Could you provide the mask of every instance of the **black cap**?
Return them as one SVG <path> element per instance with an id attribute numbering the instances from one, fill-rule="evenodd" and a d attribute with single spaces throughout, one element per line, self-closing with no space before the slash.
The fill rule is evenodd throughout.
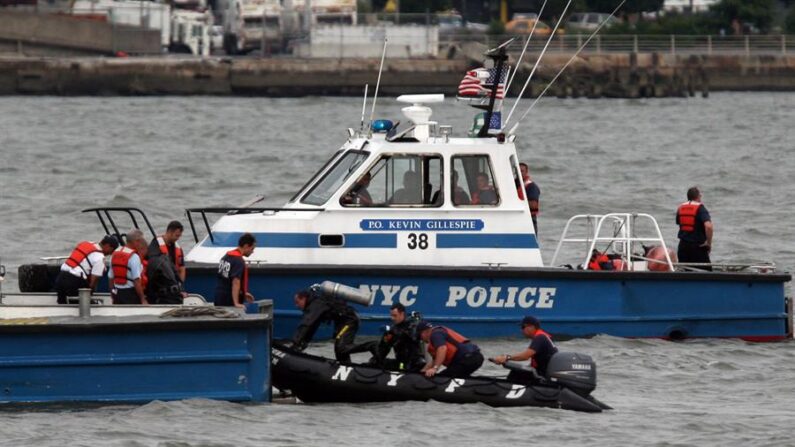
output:
<path id="1" fill-rule="evenodd" d="M 417 325 L 417 326 L 416 330 L 418 334 L 424 331 L 424 330 L 433 328 L 433 325 L 425 320 L 421 320 Z"/>
<path id="2" fill-rule="evenodd" d="M 523 328 L 528 325 L 532 325 L 539 329 L 540 325 L 540 320 L 533 316 L 527 316 L 522 319 L 521 324 Z"/>
<path id="3" fill-rule="evenodd" d="M 100 243 L 100 245 L 110 245 L 114 250 L 118 248 L 119 244 L 118 240 L 115 236 L 111 235 L 105 235 L 102 239 Z"/>

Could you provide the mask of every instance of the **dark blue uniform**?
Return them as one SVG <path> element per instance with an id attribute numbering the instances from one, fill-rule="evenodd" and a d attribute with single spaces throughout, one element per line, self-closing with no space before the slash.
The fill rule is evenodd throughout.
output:
<path id="1" fill-rule="evenodd" d="M 692 231 L 685 231 L 690 227 L 685 223 L 683 223 L 680 215 L 681 207 L 676 216 L 676 223 L 681 226 L 678 235 L 680 241 L 677 254 L 679 262 L 688 263 L 710 263 L 709 247 L 702 246 L 707 240 L 705 222 L 711 221 L 711 217 L 708 211 L 704 205 L 701 203 L 696 212 L 694 221 L 692 227 Z M 713 269 L 709 266 L 706 266 L 702 269 L 710 271 Z"/>
<path id="2" fill-rule="evenodd" d="M 243 290 L 244 284 L 244 279 L 245 263 L 242 257 L 226 254 L 219 263 L 217 275 L 217 282 L 214 301 L 216 306 L 234 306 L 234 301 L 232 297 L 232 280 L 237 277 L 241 282 L 241 290 Z"/>
<path id="3" fill-rule="evenodd" d="M 707 241 L 706 231 L 704 225 L 705 222 L 711 221 L 711 217 L 706 207 L 702 203 L 698 210 L 696 216 L 696 221 L 694 227 L 694 231 L 691 232 L 687 232 L 680 229 L 678 233 L 678 237 L 680 240 L 698 244 L 702 244 Z M 680 224 L 679 216 L 677 215 L 676 223 Z"/>
<path id="4" fill-rule="evenodd" d="M 531 201 L 540 201 L 540 189 L 536 182 L 531 182 L 525 185 L 525 192 L 528 203 Z M 536 235 L 538 234 L 538 230 L 537 217 L 539 212 L 538 208 L 534 209 L 531 206 L 531 215 Z"/>
<path id="5" fill-rule="evenodd" d="M 435 327 L 431 333 L 429 343 L 434 349 L 438 349 L 450 343 L 456 347 L 456 352 L 449 364 L 447 364 L 445 370 L 440 373 L 440 375 L 452 377 L 468 377 L 483 364 L 484 359 L 477 345 L 468 341 L 460 342 L 454 339 L 447 331 L 445 327 Z"/>
<path id="6" fill-rule="evenodd" d="M 533 338 L 528 348 L 533 350 L 535 353 L 532 359 L 532 365 L 540 376 L 546 376 L 547 368 L 550 360 L 554 354 L 558 352 L 557 348 L 546 333 L 537 333 Z M 511 371 L 507 377 L 508 380 L 515 383 L 533 383 L 536 379 L 531 373 L 524 371 Z"/>
<path id="7" fill-rule="evenodd" d="M 535 350 L 534 361 L 534 366 L 539 374 L 545 376 L 547 371 L 547 367 L 551 358 L 558 350 L 547 335 L 541 334 L 536 334 L 532 340 L 528 348 Z"/>

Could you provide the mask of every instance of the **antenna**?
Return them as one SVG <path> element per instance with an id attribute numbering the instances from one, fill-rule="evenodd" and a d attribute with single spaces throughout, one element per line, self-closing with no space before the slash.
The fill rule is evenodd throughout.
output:
<path id="1" fill-rule="evenodd" d="M 371 132 L 372 123 L 373 121 L 375 108 L 382 74 L 384 63 L 387 46 L 386 29 L 385 31 L 384 43 L 380 65 L 376 87 L 374 92 L 374 96 L 372 104 L 370 117 L 368 127 L 368 133 Z"/>
<path id="2" fill-rule="evenodd" d="M 604 19 L 594 31 L 578 49 L 558 72 L 554 78 L 550 81 L 541 93 L 531 104 L 519 119 L 517 123 L 512 127 L 508 133 L 509 135 L 514 134 L 519 125 L 532 109 L 535 105 L 545 94 L 565 70 L 577 57 L 607 22 L 610 18 L 614 16 L 617 12 L 624 4 L 627 0 L 622 0 L 609 16 Z"/>
<path id="3" fill-rule="evenodd" d="M 369 84 L 365 84 L 364 95 L 362 110 L 361 114 L 360 131 L 361 132 L 363 132 L 364 126 L 365 115 L 367 96 Z"/>
<path id="4" fill-rule="evenodd" d="M 490 128 L 491 120 L 494 115 L 494 108 L 497 97 L 497 93 L 499 89 L 500 82 L 503 78 L 504 73 L 507 79 L 508 72 L 504 72 L 505 64 L 508 59 L 507 48 L 513 41 L 514 37 L 495 48 L 488 51 L 485 55 L 492 59 L 495 65 L 494 80 L 491 90 L 489 100 L 484 117 L 484 124 L 478 133 L 478 138 L 483 138 L 488 136 L 488 132 Z M 505 93 L 503 89 L 503 97 Z"/>
<path id="5" fill-rule="evenodd" d="M 505 88 L 505 94 L 507 98 L 510 87 L 514 78 L 519 70 L 519 68 L 527 49 L 530 41 L 535 31 L 537 25 L 542 15 L 548 0 L 544 0 L 543 4 L 539 11 L 538 16 L 534 23 L 530 33 L 527 38 L 525 44 L 521 53 L 515 65 L 515 69 L 511 75 Z"/>
<path id="6" fill-rule="evenodd" d="M 558 21 L 550 34 L 542 51 L 538 57 L 528 77 L 525 82 L 521 91 L 511 109 L 502 127 L 504 129 L 510 120 L 516 108 L 520 102 L 524 93 L 530 82 L 548 48 L 558 29 L 568 9 L 572 2 L 572 0 L 568 0 L 568 1 Z"/>

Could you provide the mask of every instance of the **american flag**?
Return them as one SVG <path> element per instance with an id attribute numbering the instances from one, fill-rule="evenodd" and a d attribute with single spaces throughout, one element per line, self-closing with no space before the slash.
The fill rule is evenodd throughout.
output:
<path id="1" fill-rule="evenodd" d="M 458 92 L 458 97 L 473 98 L 487 98 L 491 96 L 492 88 L 496 79 L 496 68 L 489 69 L 483 68 L 478 68 L 473 70 L 468 71 L 459 85 Z M 496 99 L 504 99 L 504 89 L 507 76 L 507 68 L 503 70 L 497 89 Z"/>

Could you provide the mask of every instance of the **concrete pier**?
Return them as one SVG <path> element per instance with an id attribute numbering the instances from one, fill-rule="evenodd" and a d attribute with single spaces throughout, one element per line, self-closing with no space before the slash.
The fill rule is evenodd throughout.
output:
<path id="1" fill-rule="evenodd" d="M 373 59 L 217 58 L 150 57 L 146 58 L 34 58 L 10 56 L 0 58 L 0 94 L 85 95 L 251 95 L 274 96 L 329 95 L 361 95 L 364 83 L 375 83 L 379 60 Z M 650 53 L 631 53 L 585 56 L 572 63 L 548 93 L 560 96 L 607 97 L 680 96 L 713 91 L 795 91 L 795 56 L 679 56 Z M 466 70 L 477 65 L 473 60 L 462 59 L 394 59 L 386 61 L 381 87 L 383 94 L 435 92 L 454 94 Z M 568 59 L 568 55 L 558 54 L 545 57 L 530 90 L 534 95 L 538 95 Z M 525 76 L 534 61 L 530 58 L 519 70 Z M 521 88 L 521 82 L 515 82 L 511 90 Z"/>

